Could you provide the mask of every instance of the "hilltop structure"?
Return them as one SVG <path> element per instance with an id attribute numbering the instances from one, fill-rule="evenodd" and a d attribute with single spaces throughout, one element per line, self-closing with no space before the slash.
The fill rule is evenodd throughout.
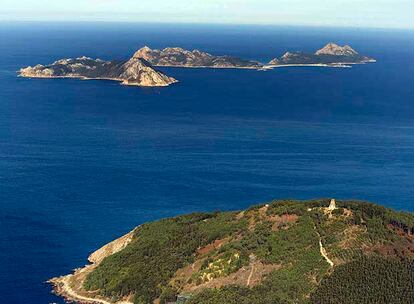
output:
<path id="1" fill-rule="evenodd" d="M 328 208 L 329 211 L 332 211 L 336 209 L 337 207 L 336 208 L 336 203 L 335 199 L 331 199 L 330 204 Z"/>

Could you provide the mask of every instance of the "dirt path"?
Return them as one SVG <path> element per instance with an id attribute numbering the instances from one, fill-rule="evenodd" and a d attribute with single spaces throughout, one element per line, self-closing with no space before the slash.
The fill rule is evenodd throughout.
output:
<path id="1" fill-rule="evenodd" d="M 331 261 L 327 255 L 326 250 L 323 246 L 321 239 L 319 239 L 320 252 L 321 254 L 330 265 L 332 268 L 334 265 L 334 264 L 332 260 Z"/>
<path id="2" fill-rule="evenodd" d="M 253 275 L 254 269 L 254 265 L 252 265 L 251 268 L 251 270 L 247 280 L 246 286 L 248 287 L 250 285 L 251 279 Z"/>
<path id="3" fill-rule="evenodd" d="M 50 282 L 55 285 L 55 289 L 57 293 L 65 298 L 70 301 L 79 303 L 102 304 L 114 304 L 114 303 L 107 300 L 95 297 L 90 297 L 84 296 L 80 294 L 75 290 L 71 286 L 71 281 L 76 275 L 85 274 L 89 273 L 94 267 L 93 265 L 89 265 L 84 268 L 79 270 L 73 275 L 69 275 L 51 280 Z M 132 302 L 126 301 L 120 301 L 115 304 L 134 304 Z"/>
<path id="4" fill-rule="evenodd" d="M 334 264 L 332 260 L 328 257 L 326 250 L 323 246 L 321 235 L 319 233 L 316 228 L 316 226 L 314 226 L 314 228 L 316 232 L 317 233 L 319 238 L 319 242 L 320 252 L 321 254 L 330 265 L 332 268 L 334 265 Z"/>
<path id="5" fill-rule="evenodd" d="M 70 277 L 67 277 L 60 282 L 64 284 L 61 288 L 62 293 L 63 293 L 72 299 L 78 301 L 84 301 L 88 303 L 98 304 L 112 304 L 114 303 L 101 299 L 95 298 L 91 298 L 80 295 L 76 292 L 70 287 L 70 283 L 69 281 Z M 133 303 L 127 302 L 118 302 L 118 304 L 131 304 Z"/>

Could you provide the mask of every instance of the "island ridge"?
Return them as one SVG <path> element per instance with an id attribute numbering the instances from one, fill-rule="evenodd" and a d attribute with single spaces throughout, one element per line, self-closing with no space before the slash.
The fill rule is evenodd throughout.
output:
<path id="1" fill-rule="evenodd" d="M 153 50 L 147 46 L 145 46 L 137 51 L 134 55 L 135 58 L 141 58 L 146 60 L 155 66 L 184 67 L 199 67 L 222 68 L 238 68 L 257 69 L 262 67 L 263 65 L 258 62 L 252 61 L 230 56 L 217 56 L 198 50 L 189 51 L 178 47 L 171 47 L 160 50 Z"/>

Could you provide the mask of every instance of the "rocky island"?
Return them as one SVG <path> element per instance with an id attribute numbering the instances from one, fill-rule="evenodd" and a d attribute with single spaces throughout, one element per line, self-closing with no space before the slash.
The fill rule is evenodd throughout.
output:
<path id="1" fill-rule="evenodd" d="M 167 86 L 178 81 L 155 69 L 154 66 L 165 67 L 198 68 L 204 67 L 211 68 L 233 68 L 262 70 L 278 67 L 301 66 L 325 66 L 346 67 L 353 64 L 362 64 L 376 62 L 373 58 L 361 55 L 349 46 L 340 46 L 331 42 L 313 54 L 301 52 L 287 52 L 282 57 L 273 59 L 267 65 L 258 62 L 230 56 L 218 56 L 197 50 L 190 51 L 177 47 L 160 50 L 153 50 L 146 46 L 138 50 L 128 61 L 107 61 L 85 57 L 62 59 L 48 65 L 38 65 L 20 69 L 19 76 L 33 78 L 65 78 L 98 79 L 119 81 L 124 85 L 155 87 L 160 86 Z"/>
<path id="2" fill-rule="evenodd" d="M 257 69 L 263 67 L 260 63 L 230 56 L 217 56 L 198 50 L 189 51 L 178 47 L 169 47 L 162 50 L 155 49 L 154 50 L 146 46 L 138 50 L 134 55 L 135 58 L 142 58 L 149 62 L 155 66 L 184 67 L 200 67 L 223 68 L 240 68 Z"/>
<path id="3" fill-rule="evenodd" d="M 56 293 L 71 301 L 82 303 L 118 304 L 171 303 L 200 304 L 270 304 L 310 304 L 411 303 L 414 293 L 414 214 L 398 212 L 374 204 L 355 201 L 339 201 L 322 199 L 309 201 L 282 200 L 255 206 L 243 211 L 231 212 L 197 213 L 144 224 L 95 252 L 89 257 L 90 265 L 77 270 L 72 274 L 50 280 Z"/>
<path id="4" fill-rule="evenodd" d="M 143 59 L 134 57 L 126 61 L 105 61 L 98 59 L 94 59 L 87 57 L 81 57 L 74 59 L 62 59 L 48 65 L 38 65 L 31 67 L 22 68 L 19 72 L 20 76 L 32 78 L 69 78 L 92 79 L 99 79 L 119 81 L 124 85 L 153 87 L 160 86 L 167 86 L 176 82 L 176 79 L 167 76 L 161 72 L 156 70 L 152 65 Z"/>
<path id="5" fill-rule="evenodd" d="M 269 62 L 268 66 L 272 67 L 285 66 L 309 66 L 313 65 L 320 66 L 348 66 L 354 64 L 362 64 L 376 62 L 376 60 L 367 56 L 361 55 L 348 45 L 340 46 L 334 43 L 328 43 L 326 46 L 312 54 L 301 52 L 286 52 L 282 57 L 273 59 Z"/>

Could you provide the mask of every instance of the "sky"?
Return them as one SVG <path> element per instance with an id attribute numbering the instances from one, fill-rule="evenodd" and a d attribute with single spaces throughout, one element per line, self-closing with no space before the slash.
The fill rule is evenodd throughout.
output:
<path id="1" fill-rule="evenodd" d="M 332 26 L 363 27 L 390 28 L 414 28 L 414 0 L 253 0 L 0 0 L 0 20 L 7 21 L 94 21 L 192 23 L 261 24 L 290 25 Z"/>

